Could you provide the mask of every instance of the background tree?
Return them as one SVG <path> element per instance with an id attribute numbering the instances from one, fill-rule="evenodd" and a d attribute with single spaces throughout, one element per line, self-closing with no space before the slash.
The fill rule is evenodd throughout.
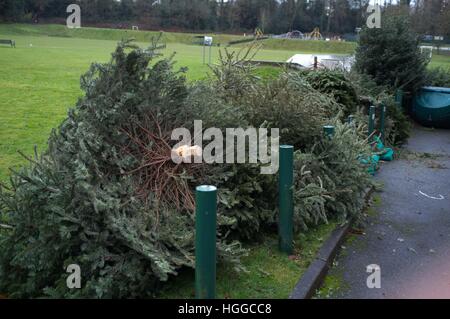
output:
<path id="1" fill-rule="evenodd" d="M 412 30 L 409 17 L 404 13 L 400 13 L 386 12 L 383 16 L 383 27 L 371 29 L 364 27 L 361 33 L 356 54 L 356 67 L 361 72 L 370 75 L 380 85 L 386 85 L 395 88 L 401 88 L 411 92 L 416 90 L 424 83 L 426 68 L 428 61 L 421 53 L 418 47 L 419 43 L 419 38 Z"/>
<path id="2" fill-rule="evenodd" d="M 366 10 L 370 0 L 204 0 L 45 0 L 0 0 L 0 20 L 7 21 L 38 22 L 43 19 L 65 21 L 67 4 L 79 3 L 83 13 L 83 24 L 91 26 L 107 24 L 117 27 L 128 27 L 132 25 L 139 25 L 141 29 L 154 29 L 165 28 L 176 30 L 196 31 L 197 30 L 242 32 L 250 33 L 259 27 L 266 33 L 284 33 L 298 29 L 304 33 L 310 32 L 316 27 L 320 27 L 322 32 L 327 36 L 350 33 L 354 33 L 356 28 L 364 25 L 367 17 Z M 398 1 L 384 0 L 383 8 L 409 7 L 408 13 L 412 18 L 412 26 L 418 34 L 450 35 L 449 0 L 434 0 Z"/>
<path id="3" fill-rule="evenodd" d="M 2 0 L 0 4 L 0 8 L 2 8 L 2 15 L 4 20 L 8 21 L 12 21 L 16 22 L 21 20 L 25 14 L 26 10 L 25 0 Z"/>

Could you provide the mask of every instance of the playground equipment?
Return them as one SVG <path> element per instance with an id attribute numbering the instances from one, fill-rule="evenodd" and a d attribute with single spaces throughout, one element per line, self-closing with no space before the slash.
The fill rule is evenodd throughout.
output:
<path id="1" fill-rule="evenodd" d="M 287 34 L 289 38 L 296 39 L 304 39 L 304 35 L 301 31 L 295 30 L 292 31 Z"/>
<path id="2" fill-rule="evenodd" d="M 296 30 L 293 30 L 293 31 L 278 35 L 274 35 L 273 38 L 286 39 L 294 39 L 301 40 L 305 39 L 305 35 L 300 31 Z"/>
<path id="3" fill-rule="evenodd" d="M 259 28 L 256 28 L 254 34 L 254 35 L 256 38 L 261 37 L 265 36 L 264 35 L 263 31 Z"/>
<path id="4" fill-rule="evenodd" d="M 311 33 L 307 34 L 306 39 L 309 40 L 323 40 L 323 37 L 321 33 L 320 32 L 320 28 L 318 27 L 316 27 Z"/>
<path id="5" fill-rule="evenodd" d="M 423 87 L 415 97 L 414 95 L 412 106 L 412 114 L 414 118 L 424 126 L 428 126 L 446 128 L 450 128 L 450 88 L 438 87 Z"/>

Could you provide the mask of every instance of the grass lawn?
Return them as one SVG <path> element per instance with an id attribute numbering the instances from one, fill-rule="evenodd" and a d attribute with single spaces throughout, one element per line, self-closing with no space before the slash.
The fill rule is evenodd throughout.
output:
<path id="1" fill-rule="evenodd" d="M 14 38 L 18 47 L 14 49 L 0 45 L 0 64 L 2 68 L 0 76 L 0 180 L 7 179 L 9 167 L 15 167 L 26 162 L 16 151 L 20 150 L 30 155 L 35 144 L 41 149 L 45 147 L 47 138 L 52 128 L 56 127 L 66 115 L 67 109 L 75 104 L 80 95 L 79 82 L 80 75 L 86 72 L 92 62 L 107 62 L 119 39 L 132 36 L 142 41 L 149 39 L 158 33 L 120 30 L 86 28 L 71 30 L 59 25 L 36 25 L 2 24 L 0 28 L 0 38 Z M 285 61 L 296 52 L 326 52 L 339 54 L 351 52 L 355 47 L 352 43 L 308 41 L 293 41 L 271 39 L 262 42 L 264 46 L 255 58 L 262 60 Z M 189 69 L 187 76 L 190 81 L 205 77 L 210 68 L 202 63 L 202 47 L 188 44 L 192 41 L 193 34 L 177 33 L 164 33 L 164 39 L 167 43 L 167 49 L 162 52 L 168 55 L 175 52 L 176 67 L 187 66 Z M 450 67 L 450 57 L 435 54 L 430 67 Z M 229 41 L 240 37 L 231 35 L 216 35 L 220 41 Z M 212 47 L 212 63 L 217 60 L 219 47 Z M 104 37 L 110 40 L 99 40 Z M 141 41 L 139 45 L 146 46 Z M 269 49 L 275 47 L 279 50 Z"/>
<path id="2" fill-rule="evenodd" d="M 65 116 L 68 108 L 74 106 L 81 93 L 79 86 L 80 75 L 86 72 L 92 62 L 105 62 L 109 60 L 110 54 L 114 49 L 117 42 L 110 40 L 100 40 L 39 36 L 14 36 L 18 48 L 14 49 L 4 46 L 0 46 L 0 63 L 2 70 L 0 77 L 0 180 L 5 180 L 8 174 L 8 168 L 25 163 L 16 150 L 21 150 L 28 154 L 32 153 L 34 145 L 44 148 L 51 129 L 58 126 Z M 189 66 L 187 76 L 190 81 L 205 77 L 210 68 L 202 62 L 202 50 L 200 46 L 172 43 L 167 43 L 167 49 L 162 52 L 168 55 L 176 51 L 176 67 Z M 260 50 L 257 59 L 285 61 L 294 53 L 290 51 Z M 218 54 L 218 48 L 214 47 L 212 51 L 212 62 L 216 61 Z M 0 33 L 0 38 L 6 37 Z M 144 42 L 139 44 L 145 46 Z"/>
<path id="3" fill-rule="evenodd" d="M 0 46 L 0 64 L 2 68 L 0 76 L 0 180 L 5 180 L 8 175 L 8 168 L 18 166 L 26 161 L 16 152 L 20 150 L 30 155 L 35 144 L 41 149 L 45 147 L 47 138 L 52 128 L 56 127 L 66 115 L 67 109 L 75 104 L 77 99 L 81 94 L 79 87 L 79 81 L 80 75 L 86 72 L 91 62 L 105 62 L 109 60 L 110 54 L 115 48 L 117 41 L 113 40 L 105 40 L 64 37 L 51 37 L 44 34 L 40 36 L 20 35 L 13 25 L 0 25 L 0 38 L 14 38 L 18 47 L 14 49 L 4 46 Z M 162 52 L 168 55 L 174 52 L 178 67 L 185 66 L 189 68 L 187 75 L 189 81 L 204 78 L 209 69 L 202 61 L 202 47 L 193 45 L 168 42 L 167 49 Z M 273 50 L 263 48 L 255 58 L 263 60 L 285 61 L 299 50 Z M 434 55 L 431 67 L 437 66 L 450 67 L 450 57 Z M 219 48 L 215 47 L 212 50 L 212 63 L 217 60 Z M 44 32 L 34 27 L 27 27 L 23 33 Z M 314 47 L 319 51 L 324 52 L 324 48 Z M 335 44 L 331 43 L 331 48 L 335 48 Z M 145 46 L 144 42 L 139 44 Z"/>
<path id="4" fill-rule="evenodd" d="M 330 223 L 326 225 L 322 225 L 303 234 L 298 235 L 295 242 L 295 255 L 289 257 L 278 252 L 277 239 L 270 236 L 264 243 L 248 246 L 249 255 L 243 258 L 242 263 L 248 272 L 238 272 L 228 265 L 219 266 L 217 270 L 217 297 L 223 299 L 284 299 L 288 298 L 296 284 L 316 255 L 322 244 L 328 237 L 332 230 L 336 227 L 336 223 Z M 187 299 L 195 297 L 195 278 L 193 270 L 185 270 L 174 280 L 170 280 L 163 288 L 159 298 L 172 299 Z"/>
<path id="5" fill-rule="evenodd" d="M 4 34 L 16 36 L 26 35 L 31 36 L 43 36 L 86 39 L 109 40 L 119 41 L 124 38 L 134 37 L 137 41 L 146 42 L 157 36 L 162 35 L 162 40 L 166 43 L 172 43 L 193 44 L 193 37 L 198 34 L 188 33 L 160 32 L 158 31 L 140 31 L 98 28 L 85 27 L 78 29 L 70 29 L 63 25 L 40 24 L 36 25 L 26 24 L 4 24 L 0 26 L 0 34 Z M 215 43 L 227 44 L 229 41 L 242 39 L 242 36 L 223 34 L 203 34 L 215 37 Z"/>
<path id="6" fill-rule="evenodd" d="M 0 26 L 0 34 L 14 36 L 43 36 L 73 38 L 87 39 L 108 40 L 118 41 L 125 38 L 134 38 L 138 41 L 143 42 L 147 42 L 152 38 L 161 35 L 163 43 L 193 44 L 194 36 L 199 34 L 149 31 L 140 31 L 108 29 L 83 27 L 79 29 L 69 29 L 62 25 L 38 25 L 16 24 L 4 24 Z M 300 52 L 326 53 L 345 54 L 352 53 L 356 45 L 355 43 L 334 41 L 325 42 L 323 41 L 301 41 L 281 39 L 269 39 L 263 41 L 265 48 L 275 50 L 288 50 Z M 239 35 L 217 34 L 200 34 L 212 36 L 215 44 L 220 44 L 222 47 L 232 40 L 249 39 Z"/>
<path id="7" fill-rule="evenodd" d="M 439 67 L 448 69 L 450 73 L 450 56 L 448 55 L 443 55 L 433 54 L 432 60 L 431 61 L 429 65 L 430 68 L 434 68 Z"/>
<path id="8" fill-rule="evenodd" d="M 73 106 L 80 95 L 79 82 L 80 75 L 86 72 L 92 62 L 107 62 L 118 41 L 81 38 L 71 38 L 72 34 L 62 34 L 62 32 L 83 32 L 80 36 L 120 38 L 116 33 L 125 31 L 92 30 L 84 31 L 84 29 L 68 31 L 60 26 L 0 25 L 0 38 L 13 38 L 16 42 L 16 49 L 0 45 L 0 63 L 2 70 L 0 77 L 0 180 L 6 180 L 9 173 L 9 167 L 16 167 L 26 162 L 16 151 L 20 150 L 30 155 L 35 144 L 41 149 L 45 148 L 46 142 L 51 129 L 57 126 L 64 119 L 68 108 Z M 175 52 L 176 67 L 188 66 L 187 76 L 189 80 L 197 80 L 205 77 L 210 68 L 202 62 L 202 47 L 198 46 L 168 41 L 164 54 L 169 55 Z M 262 48 L 255 58 L 263 60 L 285 61 L 299 50 L 274 50 Z M 213 64 L 217 60 L 219 48 L 213 47 L 211 51 Z M 171 39 L 176 37 L 169 34 Z M 141 41 L 140 46 L 146 45 Z"/>

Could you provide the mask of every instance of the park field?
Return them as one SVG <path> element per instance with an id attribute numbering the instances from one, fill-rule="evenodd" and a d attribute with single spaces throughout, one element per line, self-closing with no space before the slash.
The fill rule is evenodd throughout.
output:
<path id="1" fill-rule="evenodd" d="M 23 164 L 24 160 L 17 151 L 20 150 L 30 155 L 35 144 L 42 150 L 45 146 L 47 139 L 52 128 L 57 127 L 66 115 L 68 108 L 73 107 L 82 93 L 79 87 L 80 76 L 86 72 L 92 62 L 107 62 L 117 43 L 111 40 L 93 40 L 89 39 L 24 36 L 14 36 L 17 48 L 0 47 L 0 63 L 2 70 L 0 77 L 0 180 L 5 180 L 8 174 L 8 168 Z M 209 70 L 208 66 L 203 64 L 201 47 L 192 45 L 168 43 L 166 48 L 162 53 L 167 56 L 175 52 L 176 67 L 188 67 L 187 77 L 190 81 L 200 79 L 206 76 Z M 261 50 L 256 58 L 285 61 L 295 52 L 285 51 Z M 212 62 L 216 61 L 218 54 L 218 48 L 214 47 L 211 52 Z M 144 42 L 139 45 L 145 46 Z"/>
<path id="2" fill-rule="evenodd" d="M 157 36 L 158 32 L 143 32 L 86 28 L 71 30 L 61 26 L 0 25 L 0 38 L 13 39 L 17 42 L 15 49 L 0 45 L 0 65 L 2 69 L 0 77 L 0 180 L 6 181 L 10 167 L 14 168 L 26 162 L 17 150 L 31 155 L 36 144 L 40 150 L 44 149 L 51 129 L 57 127 L 66 115 L 68 108 L 74 106 L 81 93 L 79 86 L 80 76 L 85 73 L 92 62 L 107 62 L 118 41 L 123 38 L 136 38 L 140 46 L 145 47 L 152 36 Z M 166 57 L 174 53 L 175 67 L 188 67 L 187 78 L 192 81 L 206 77 L 210 67 L 203 63 L 202 51 L 203 47 L 191 44 L 193 35 L 168 33 L 162 37 L 167 46 L 162 52 Z M 284 45 L 288 50 L 274 50 L 262 43 L 263 47 L 255 58 L 261 60 L 284 61 L 296 53 L 303 52 Z M 215 46 L 211 50 L 211 63 L 217 62 L 220 48 Z M 221 40 L 234 40 L 236 36 L 219 35 Z M 317 51 L 326 52 L 326 47 L 322 47 Z M 344 49 L 337 53 L 346 53 Z M 334 46 L 329 51 L 337 50 Z M 101 40 L 102 36 L 108 40 Z M 233 47 L 232 50 L 240 50 Z M 178 40 L 182 43 L 174 42 Z"/>
<path id="3" fill-rule="evenodd" d="M 92 62 L 107 62 L 118 41 L 52 37 L 44 36 L 15 36 L 16 49 L 0 46 L 0 63 L 2 70 L 0 77 L 0 180 L 5 180 L 8 174 L 8 168 L 22 164 L 25 160 L 16 152 L 20 150 L 27 154 L 31 154 L 34 144 L 43 149 L 51 129 L 58 126 L 65 116 L 68 108 L 73 106 L 82 93 L 79 87 L 80 76 L 86 72 Z M 166 55 L 175 54 L 176 67 L 188 67 L 187 77 L 190 81 L 205 77 L 210 68 L 202 63 L 202 52 L 200 46 L 172 43 L 168 43 L 166 49 L 162 52 Z M 285 51 L 261 50 L 257 57 L 261 59 L 275 59 L 279 61 L 286 61 L 294 52 Z M 214 47 L 211 52 L 212 62 L 216 61 L 218 54 L 218 48 Z M 0 34 L 0 38 L 6 37 Z M 145 46 L 144 42 L 139 45 Z"/>
<path id="4" fill-rule="evenodd" d="M 18 151 L 31 155 L 35 145 L 41 150 L 45 149 L 47 139 L 52 128 L 56 128 L 66 115 L 68 108 L 73 107 L 82 93 L 79 87 L 80 76 L 87 71 L 92 62 L 107 62 L 119 39 L 134 37 L 140 46 L 145 47 L 152 37 L 158 36 L 159 32 L 134 31 L 86 28 L 71 30 L 59 25 L 37 25 L 3 24 L 0 27 L 0 38 L 14 39 L 17 45 L 15 49 L 4 46 L 0 46 L 0 121 L 0 180 L 6 181 L 10 169 L 26 163 Z M 331 53 L 340 54 L 351 53 L 354 49 L 354 43 L 311 41 L 294 41 L 270 39 L 261 42 L 262 48 L 255 58 L 259 60 L 284 61 L 296 53 Z M 202 47 L 192 44 L 193 34 L 183 33 L 163 33 L 162 40 L 168 46 L 162 52 L 166 57 L 174 53 L 175 67 L 187 67 L 187 80 L 192 81 L 206 77 L 210 68 L 202 61 Z M 450 67 L 450 57 L 434 55 L 431 66 L 439 66 Z M 242 38 L 237 35 L 214 35 L 221 43 Z M 217 62 L 221 46 L 211 48 L 211 63 Z M 240 50 L 232 46 L 229 50 Z"/>
<path id="5" fill-rule="evenodd" d="M 107 62 L 118 41 L 122 38 L 136 37 L 139 45 L 143 47 L 147 45 L 144 41 L 158 34 L 157 32 L 143 32 L 86 28 L 71 30 L 61 26 L 52 25 L 46 26 L 10 25 L 0 25 L 0 38 L 15 39 L 17 48 L 13 49 L 6 46 L 0 46 L 0 65 L 2 69 L 0 77 L 0 180 L 6 181 L 10 167 L 14 168 L 25 162 L 18 150 L 30 155 L 35 145 L 42 151 L 45 147 L 51 129 L 57 127 L 66 115 L 68 109 L 74 105 L 81 94 L 79 83 L 80 76 L 87 71 L 92 62 Z M 255 58 L 259 60 L 284 61 L 296 53 L 334 53 L 338 54 L 351 53 L 351 44 L 330 42 L 271 40 L 261 42 L 262 48 Z M 206 77 L 210 68 L 203 63 L 201 46 L 189 44 L 194 34 L 165 33 L 163 39 L 168 47 L 161 52 L 167 57 L 174 53 L 175 67 L 188 67 L 187 78 L 192 81 Z M 431 67 L 441 66 L 450 68 L 450 57 L 434 55 Z M 211 63 L 217 62 L 220 48 L 214 46 L 211 50 Z M 237 36 L 220 35 L 220 41 L 235 40 Z M 239 50 L 233 46 L 231 50 Z M 280 49 L 275 50 L 278 45 Z"/>
<path id="6" fill-rule="evenodd" d="M 69 29 L 62 25 L 37 25 L 15 24 L 0 24 L 0 34 L 4 35 L 19 36 L 38 36 L 57 37 L 87 39 L 102 40 L 110 40 L 119 41 L 126 38 L 133 38 L 139 42 L 147 42 L 156 37 L 160 37 L 163 43 L 191 44 L 199 39 L 194 39 L 194 36 L 203 35 L 211 36 L 214 40 L 214 44 L 222 47 L 226 46 L 231 41 L 250 39 L 240 35 L 235 35 L 211 33 L 196 34 L 190 33 L 180 33 L 157 31 L 143 31 L 123 30 L 85 27 L 78 29 Z M 263 41 L 266 49 L 281 50 L 290 50 L 304 52 L 345 54 L 352 53 L 356 47 L 356 43 L 347 42 L 331 41 L 326 43 L 322 41 L 294 41 L 282 39 L 271 39 Z M 240 44 L 241 46 L 246 44 Z"/>

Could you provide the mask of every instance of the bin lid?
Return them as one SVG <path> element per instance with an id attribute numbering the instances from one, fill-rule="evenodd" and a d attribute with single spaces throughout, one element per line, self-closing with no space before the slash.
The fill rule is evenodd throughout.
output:
<path id="1" fill-rule="evenodd" d="M 442 87 L 434 87 L 428 86 L 430 87 L 423 87 L 422 90 L 425 91 L 430 92 L 445 93 L 449 93 L 450 95 L 450 88 Z"/>

